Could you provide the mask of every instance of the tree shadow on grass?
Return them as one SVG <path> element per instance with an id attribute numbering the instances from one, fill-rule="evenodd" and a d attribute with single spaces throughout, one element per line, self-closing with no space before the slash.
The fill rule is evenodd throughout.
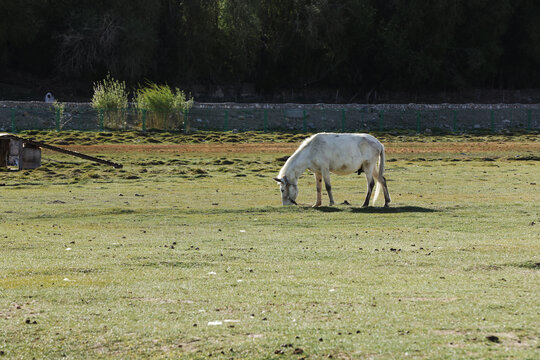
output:
<path id="1" fill-rule="evenodd" d="M 430 213 L 439 212 L 440 210 L 417 206 L 406 206 L 386 207 L 388 208 L 380 207 L 349 207 L 345 208 L 341 207 L 337 207 L 321 206 L 322 207 L 313 208 L 314 210 L 322 212 L 341 212 L 364 213 L 379 213 L 383 214 L 404 213 Z"/>

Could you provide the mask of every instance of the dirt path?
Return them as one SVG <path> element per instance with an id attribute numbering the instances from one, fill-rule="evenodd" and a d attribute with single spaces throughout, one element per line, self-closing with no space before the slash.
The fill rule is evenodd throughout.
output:
<path id="1" fill-rule="evenodd" d="M 111 144 L 64 146 L 68 149 L 85 153 L 93 153 L 136 152 L 171 153 L 281 153 L 288 154 L 293 152 L 298 147 L 299 143 L 258 143 L 254 144 L 222 143 L 210 143 L 208 144 L 146 144 L 142 145 L 120 144 Z M 538 152 L 540 155 L 540 142 L 450 142 L 446 143 L 438 142 L 431 143 L 415 142 L 405 142 L 401 143 L 385 143 L 387 154 L 428 153 L 474 153 L 497 152 Z"/>

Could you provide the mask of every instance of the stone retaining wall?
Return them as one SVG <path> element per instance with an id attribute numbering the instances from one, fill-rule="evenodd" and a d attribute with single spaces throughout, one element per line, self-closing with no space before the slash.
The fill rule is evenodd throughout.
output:
<path id="1" fill-rule="evenodd" d="M 196 103 L 189 112 L 184 126 L 184 114 L 177 115 L 176 130 L 183 131 L 209 130 L 268 131 L 276 130 L 313 132 L 318 131 L 373 131 L 406 130 L 421 132 L 437 131 L 452 132 L 468 132 L 482 130 L 498 132 L 505 130 L 540 131 L 540 104 L 529 105 L 513 104 L 385 104 L 376 105 L 356 104 L 339 105 L 325 104 L 264 104 L 216 103 Z M 146 118 L 132 107 L 122 112 L 111 114 L 101 114 L 92 108 L 89 103 L 65 103 L 62 115 L 52 104 L 40 102 L 5 102 L 0 102 L 0 131 L 17 131 L 35 129 L 85 130 L 92 131 L 111 129 L 141 129 Z"/>

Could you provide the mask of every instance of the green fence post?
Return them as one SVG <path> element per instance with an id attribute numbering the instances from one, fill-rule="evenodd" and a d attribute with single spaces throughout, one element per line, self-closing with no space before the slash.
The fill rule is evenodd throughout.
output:
<path id="1" fill-rule="evenodd" d="M 420 111 L 418 111 L 417 114 L 417 131 L 416 131 L 418 135 L 421 131 L 420 126 L 420 120 L 421 114 L 420 116 Z"/>
<path id="2" fill-rule="evenodd" d="M 513 123 L 513 116 L 514 114 L 512 109 L 510 109 L 510 119 L 512 125 Z"/>
<path id="3" fill-rule="evenodd" d="M 14 108 L 12 108 L 11 115 L 11 131 L 12 133 L 16 133 L 15 119 L 16 109 Z"/>
<path id="4" fill-rule="evenodd" d="M 56 110 L 56 116 L 55 123 L 56 131 L 59 132 L 60 130 L 60 110 L 58 107 Z"/>
<path id="5" fill-rule="evenodd" d="M 142 132 L 146 132 L 147 128 L 147 109 L 143 109 L 142 114 Z"/>
<path id="6" fill-rule="evenodd" d="M 528 109 L 527 114 L 527 129 L 529 133 L 532 129 L 532 110 L 530 109 Z"/>
<path id="7" fill-rule="evenodd" d="M 228 119 L 229 115 L 228 110 L 225 110 L 224 119 L 223 129 L 224 131 L 228 131 Z"/>
<path id="8" fill-rule="evenodd" d="M 379 131 L 384 131 L 384 111 L 380 111 L 379 114 Z"/>
<path id="9" fill-rule="evenodd" d="M 263 128 L 264 132 L 267 132 L 268 130 L 268 113 L 267 109 L 264 109 L 263 114 Z"/>
<path id="10" fill-rule="evenodd" d="M 344 134 L 345 130 L 346 116 L 345 109 L 342 109 L 342 113 L 341 124 L 342 131 Z"/>
<path id="11" fill-rule="evenodd" d="M 104 111 L 105 110 L 101 109 L 99 111 L 99 131 L 103 131 L 104 129 Z"/>
<path id="12" fill-rule="evenodd" d="M 306 133 L 307 131 L 307 115 L 305 109 L 303 111 L 303 132 Z"/>
<path id="13" fill-rule="evenodd" d="M 453 113 L 453 132 L 456 133 L 457 133 L 457 110 L 454 110 Z"/>
<path id="14" fill-rule="evenodd" d="M 492 109 L 490 112 L 490 122 L 491 132 L 494 133 L 495 131 L 494 116 L 494 112 Z"/>
<path id="15" fill-rule="evenodd" d="M 189 130 L 189 119 L 188 115 L 189 111 L 190 110 L 186 109 L 185 108 L 184 113 L 183 130 L 184 134 L 187 134 Z"/>

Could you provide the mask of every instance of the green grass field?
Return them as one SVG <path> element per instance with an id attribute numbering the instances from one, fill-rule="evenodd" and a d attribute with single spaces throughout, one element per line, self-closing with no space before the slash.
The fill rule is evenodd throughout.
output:
<path id="1" fill-rule="evenodd" d="M 315 188 L 313 176 L 306 172 L 299 182 L 299 206 L 281 207 L 279 188 L 273 180 L 290 151 L 214 152 L 166 150 L 142 146 L 126 151 L 88 148 L 91 153 L 122 162 L 125 168 L 118 170 L 45 151 L 41 169 L 0 173 L 0 359 L 64 358 L 309 359 L 328 358 L 419 359 L 537 359 L 540 345 L 540 196 L 539 135 L 484 138 L 480 137 L 386 137 L 388 186 L 392 197 L 391 208 L 361 208 L 365 191 L 365 178 L 355 175 L 331 177 L 337 206 L 313 209 Z M 287 141 L 287 137 L 227 135 L 222 139 L 206 133 L 205 143 L 249 140 L 263 144 Z M 169 136 L 149 143 L 199 142 L 196 136 Z M 464 142 L 493 145 L 473 151 L 455 150 Z M 115 139 L 106 134 L 104 143 L 139 143 L 138 137 Z M 77 134 L 67 134 L 61 142 L 76 143 Z M 42 133 L 40 139 L 52 139 L 56 133 Z M 323 191 L 323 205 L 329 202 Z M 297 142 L 302 136 L 288 137 Z"/>

